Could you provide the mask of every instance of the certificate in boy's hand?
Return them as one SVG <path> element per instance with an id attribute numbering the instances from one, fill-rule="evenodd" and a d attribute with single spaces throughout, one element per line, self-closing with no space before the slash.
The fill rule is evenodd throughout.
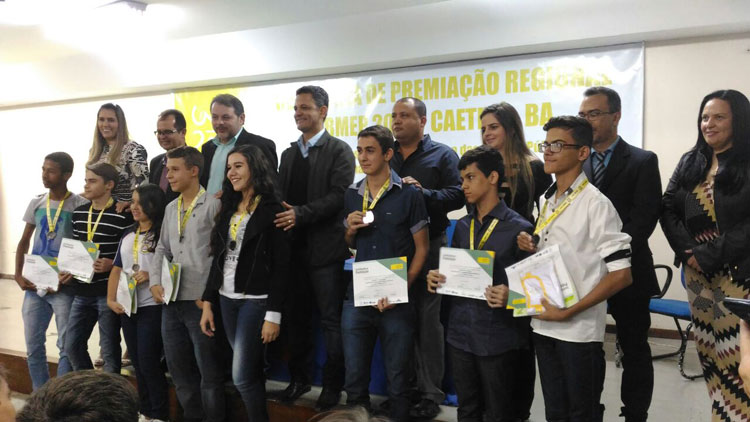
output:
<path id="1" fill-rule="evenodd" d="M 62 240 L 58 257 L 58 267 L 60 272 L 68 272 L 79 281 L 85 283 L 91 283 L 94 273 L 93 264 L 99 256 L 99 248 L 94 242 L 85 242 L 66 238 Z"/>
<path id="2" fill-rule="evenodd" d="M 59 286 L 57 258 L 53 257 L 37 255 L 25 255 L 22 276 L 35 285 L 37 289 L 50 289 L 57 292 Z"/>
<path id="3" fill-rule="evenodd" d="M 485 290 L 493 284 L 494 251 L 461 249 L 444 247 L 440 248 L 439 271 L 446 279 L 445 283 L 436 288 L 436 293 L 485 300 Z"/>
<path id="4" fill-rule="evenodd" d="M 355 307 L 370 306 L 376 305 L 380 299 L 387 298 L 389 304 L 408 303 L 407 257 L 401 257 L 359 262 L 353 263 L 353 287 Z"/>

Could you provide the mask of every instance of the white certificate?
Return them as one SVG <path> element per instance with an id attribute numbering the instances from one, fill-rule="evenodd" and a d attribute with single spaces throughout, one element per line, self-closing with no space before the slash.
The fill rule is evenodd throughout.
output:
<path id="1" fill-rule="evenodd" d="M 137 309 L 136 290 L 136 283 L 124 269 L 120 274 L 120 278 L 116 293 L 116 300 L 124 309 L 127 316 L 136 313 Z"/>
<path id="2" fill-rule="evenodd" d="M 49 288 L 53 291 L 57 291 L 59 284 L 57 262 L 57 258 L 37 255 L 24 255 L 24 264 L 22 273 L 23 277 L 31 282 L 39 289 L 45 289 Z"/>
<path id="3" fill-rule="evenodd" d="M 406 257 L 377 260 L 353 263 L 353 287 L 355 307 L 369 306 L 376 305 L 380 299 L 387 298 L 390 304 L 408 303 L 407 261 Z"/>
<path id="4" fill-rule="evenodd" d="M 94 273 L 93 265 L 95 260 L 99 258 L 99 248 L 94 242 L 84 242 L 68 238 L 64 238 L 61 243 L 58 259 L 58 267 L 61 272 L 67 272 L 71 274 L 78 280 L 85 283 L 91 283 Z"/>
<path id="5" fill-rule="evenodd" d="M 509 288 L 509 295 L 507 308 L 514 310 L 514 317 L 537 315 L 543 312 L 541 301 L 543 297 L 554 305 L 560 308 L 569 307 L 578 302 L 579 298 L 574 284 L 560 253 L 559 245 L 553 245 L 505 269 L 508 278 Z"/>
<path id="6" fill-rule="evenodd" d="M 436 293 L 476 299 L 485 300 L 485 289 L 493 284 L 494 251 L 482 250 L 473 250 L 442 247 L 440 251 L 439 262 L 439 272 L 446 277 L 446 282 L 436 289 Z"/>
<path id="7" fill-rule="evenodd" d="M 180 284 L 181 266 L 179 263 L 172 263 L 165 257 L 163 257 L 161 273 L 162 277 L 161 276 L 162 285 L 164 292 L 164 303 L 168 304 L 176 299 L 179 289 Z"/>

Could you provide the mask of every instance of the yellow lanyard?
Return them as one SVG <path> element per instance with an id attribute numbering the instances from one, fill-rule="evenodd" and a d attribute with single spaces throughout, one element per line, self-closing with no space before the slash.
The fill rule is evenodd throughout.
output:
<path id="1" fill-rule="evenodd" d="M 230 236 L 232 240 L 236 242 L 240 225 L 241 225 L 244 218 L 248 215 L 247 211 L 240 214 L 240 219 L 233 218 L 232 222 L 230 226 Z M 261 199 L 261 195 L 257 195 L 253 200 L 253 203 L 251 204 L 249 212 L 251 213 L 255 211 Z M 236 212 L 233 217 L 237 216 Z"/>
<path id="2" fill-rule="evenodd" d="M 92 242 L 97 228 L 103 214 L 105 210 L 112 206 L 114 202 L 112 198 L 110 198 L 103 209 L 100 212 L 92 229 L 92 220 L 93 202 L 89 209 L 87 223 L 87 238 L 88 242 Z"/>
<path id="3" fill-rule="evenodd" d="M 133 246 L 133 266 L 136 267 L 138 266 L 139 254 L 138 244 L 139 240 L 139 230 L 140 229 L 136 228 Z"/>
<path id="4" fill-rule="evenodd" d="M 177 206 L 178 210 L 178 234 L 181 242 L 183 238 L 183 233 L 198 199 L 206 192 L 202 186 L 201 188 L 196 196 L 193 200 L 183 216 L 181 216 L 183 202 L 182 201 L 182 193 L 178 198 Z"/>
<path id="5" fill-rule="evenodd" d="M 543 220 L 544 216 L 546 213 L 548 201 L 546 201 L 538 219 L 534 234 L 537 235 L 547 226 L 553 222 L 573 201 L 590 182 L 586 179 L 557 207 L 557 209 L 550 216 L 547 220 Z"/>
<path id="6" fill-rule="evenodd" d="M 67 191 L 65 196 L 60 202 L 56 211 L 54 218 L 51 217 L 50 206 L 50 201 L 49 194 L 47 197 L 46 206 L 46 210 L 48 226 L 48 236 L 56 231 L 56 225 L 59 218 L 64 205 L 65 200 L 71 195 L 71 191 Z"/>
<path id="7" fill-rule="evenodd" d="M 389 187 L 390 183 L 390 176 L 380 189 L 378 193 L 374 198 L 372 203 L 368 207 L 369 197 L 369 188 L 366 178 L 364 182 L 365 184 L 365 189 L 364 191 L 362 211 L 365 212 L 374 209 L 374 208 L 379 200 Z"/>
<path id="8" fill-rule="evenodd" d="M 494 218 L 480 240 L 479 244 L 477 249 L 481 250 L 484 246 L 486 242 L 495 228 L 499 220 Z M 474 248 L 475 242 L 474 237 L 475 219 L 472 217 L 470 225 L 470 249 L 472 250 L 476 249 Z"/>

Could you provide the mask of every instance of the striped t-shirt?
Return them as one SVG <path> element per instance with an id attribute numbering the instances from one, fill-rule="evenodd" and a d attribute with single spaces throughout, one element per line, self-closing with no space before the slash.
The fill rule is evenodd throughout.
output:
<path id="1" fill-rule="evenodd" d="M 105 209 L 92 240 L 99 245 L 99 258 L 108 258 L 114 260 L 120 240 L 125 232 L 133 223 L 132 215 L 128 212 L 116 213 L 116 204 L 110 207 Z M 81 283 L 74 279 L 76 295 L 89 297 L 106 296 L 107 292 L 107 282 L 110 272 L 95 273 L 91 284 Z M 73 239 L 87 241 L 87 224 L 90 204 L 86 204 L 75 209 L 72 216 L 73 230 Z M 101 210 L 93 209 L 91 219 L 93 228 Z"/>

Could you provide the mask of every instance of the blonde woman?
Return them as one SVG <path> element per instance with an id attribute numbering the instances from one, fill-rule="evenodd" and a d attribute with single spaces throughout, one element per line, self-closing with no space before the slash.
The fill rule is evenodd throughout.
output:
<path id="1" fill-rule="evenodd" d="M 148 180 L 148 170 L 147 153 L 144 147 L 130 139 L 123 110 L 119 105 L 108 103 L 101 106 L 97 114 L 97 121 L 94 134 L 93 144 L 91 148 L 87 166 L 101 161 L 112 165 L 119 171 L 119 179 L 112 196 L 117 200 L 117 212 L 127 209 L 130 205 L 133 190 L 142 183 Z"/>

